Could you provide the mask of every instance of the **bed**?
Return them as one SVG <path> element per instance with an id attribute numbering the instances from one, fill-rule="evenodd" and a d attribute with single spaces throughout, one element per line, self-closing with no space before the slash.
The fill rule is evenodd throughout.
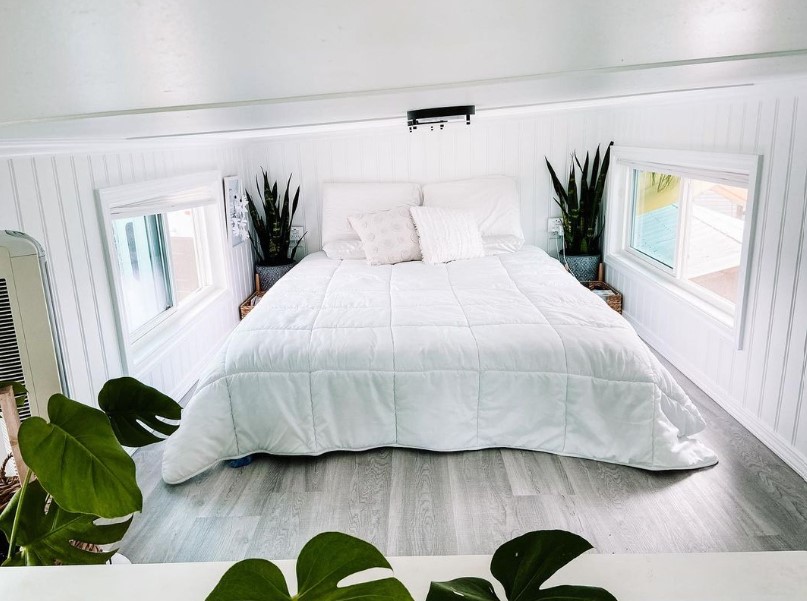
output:
<path id="1" fill-rule="evenodd" d="M 432 266 L 418 261 L 371 267 L 362 259 L 331 259 L 322 252 L 311 253 L 275 285 L 238 326 L 201 380 L 176 432 L 165 444 L 163 480 L 177 484 L 224 460 L 262 453 L 281 455 L 315 455 L 340 450 L 358 451 L 379 447 L 405 447 L 444 452 L 500 447 L 543 451 L 654 470 L 691 469 L 715 464 L 716 455 L 693 436 L 706 426 L 696 407 L 622 317 L 579 283 L 556 260 L 537 247 L 523 246 L 520 250 Z"/>

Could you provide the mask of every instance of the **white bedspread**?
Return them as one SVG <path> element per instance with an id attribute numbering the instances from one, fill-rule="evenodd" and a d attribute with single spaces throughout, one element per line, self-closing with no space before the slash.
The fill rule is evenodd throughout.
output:
<path id="1" fill-rule="evenodd" d="M 180 483 L 220 461 L 259 452 L 289 455 L 314 455 L 335 450 L 359 450 L 387 445 L 446 451 L 499 447 L 512 447 L 594 459 L 654 470 L 698 468 L 716 463 L 716 454 L 691 436 L 704 428 L 704 421 L 690 400 L 623 318 L 581 285 L 541 249 L 526 247 L 519 252 L 438 265 L 415 262 L 373 267 L 362 261 L 333 261 L 320 252 L 309 256 L 273 287 L 236 330 L 200 381 L 196 393 L 184 413 L 180 429 L 167 441 L 162 474 L 166 483 Z"/>

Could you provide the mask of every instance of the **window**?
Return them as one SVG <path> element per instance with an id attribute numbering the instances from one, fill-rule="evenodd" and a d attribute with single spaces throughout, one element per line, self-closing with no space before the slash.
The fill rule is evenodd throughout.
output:
<path id="1" fill-rule="evenodd" d="M 188 324 L 194 313 L 229 287 L 223 250 L 227 248 L 220 175 L 212 172 L 98 190 L 98 198 L 107 234 L 110 272 L 115 285 L 118 326 L 122 341 L 122 354 L 130 371 L 139 363 L 150 359 Z"/>
<path id="2" fill-rule="evenodd" d="M 632 209 L 631 248 L 682 279 L 698 287 L 705 293 L 736 306 L 748 190 L 746 186 L 734 186 L 660 172 L 632 169 Z"/>
<path id="3" fill-rule="evenodd" d="M 750 156 L 615 147 L 612 151 L 613 169 L 608 198 L 608 221 L 606 235 L 606 259 L 641 268 L 645 274 L 680 290 L 686 299 L 695 302 L 738 332 L 738 341 L 741 334 L 744 310 L 747 264 L 750 252 L 754 197 L 756 189 L 758 157 Z"/>
<path id="4" fill-rule="evenodd" d="M 201 220 L 200 215 L 201 209 L 185 209 L 166 213 L 122 218 L 113 220 L 116 259 L 118 263 L 127 324 L 130 333 L 135 335 L 163 313 L 180 304 L 209 283 L 201 269 L 199 236 L 196 223 Z"/>

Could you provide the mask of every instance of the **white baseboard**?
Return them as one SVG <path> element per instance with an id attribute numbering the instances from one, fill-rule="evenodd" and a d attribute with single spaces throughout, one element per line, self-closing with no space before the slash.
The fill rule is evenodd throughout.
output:
<path id="1" fill-rule="evenodd" d="M 741 406 L 736 400 L 732 399 L 728 391 L 717 385 L 700 369 L 683 355 L 676 351 L 650 331 L 628 313 L 623 313 L 623 317 L 632 325 L 639 335 L 643 339 L 661 354 L 752 434 L 778 456 L 803 478 L 807 481 L 807 457 L 798 451 L 787 441 L 760 421 L 758 417 Z"/>

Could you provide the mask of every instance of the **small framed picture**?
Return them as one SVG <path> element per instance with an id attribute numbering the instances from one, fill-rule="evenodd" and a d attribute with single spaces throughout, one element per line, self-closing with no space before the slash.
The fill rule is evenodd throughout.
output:
<path id="1" fill-rule="evenodd" d="M 249 216 L 246 199 L 239 176 L 228 176 L 223 179 L 225 206 L 228 233 L 232 246 L 236 246 L 246 241 L 249 237 Z"/>

